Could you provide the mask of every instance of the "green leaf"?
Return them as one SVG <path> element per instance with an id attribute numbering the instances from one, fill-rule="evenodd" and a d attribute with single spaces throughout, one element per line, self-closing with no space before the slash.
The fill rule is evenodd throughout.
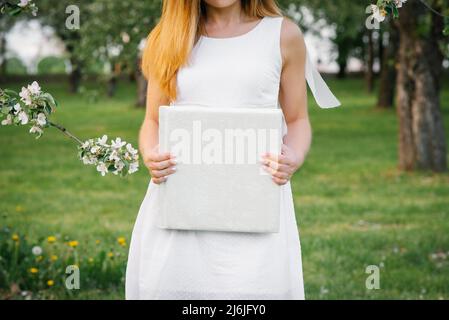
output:
<path id="1" fill-rule="evenodd" d="M 18 96 L 18 93 L 15 91 L 8 89 L 2 89 L 4 93 L 8 94 L 6 95 L 14 96 Z"/>
<path id="2" fill-rule="evenodd" d="M 399 16 L 399 12 L 397 7 L 395 6 L 397 5 L 392 5 L 393 14 L 394 18 L 398 18 Z"/>
<path id="3" fill-rule="evenodd" d="M 51 94 L 47 93 L 45 93 L 41 95 L 42 99 L 43 97 L 44 99 L 52 109 L 53 110 L 57 107 L 57 103 Z"/>
<path id="4" fill-rule="evenodd" d="M 1 110 L 2 114 L 6 114 L 5 115 L 9 113 L 11 113 L 9 112 L 13 109 L 10 107 L 3 107 Z"/>
<path id="5" fill-rule="evenodd" d="M 52 113 L 52 109 L 49 105 L 45 105 L 44 108 L 46 114 L 49 115 Z"/>
<path id="6" fill-rule="evenodd" d="M 15 7 L 17 8 L 12 9 L 9 11 L 9 15 L 14 16 L 20 14 L 22 10 L 23 9 L 19 7 Z"/>
<path id="7" fill-rule="evenodd" d="M 449 17 L 446 17 L 444 21 L 445 22 L 445 26 L 443 30 L 443 35 L 448 36 L 449 36 Z"/>

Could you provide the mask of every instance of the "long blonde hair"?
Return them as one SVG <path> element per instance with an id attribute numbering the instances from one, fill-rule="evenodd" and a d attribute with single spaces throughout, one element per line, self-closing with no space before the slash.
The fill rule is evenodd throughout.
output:
<path id="1" fill-rule="evenodd" d="M 203 0 L 163 0 L 162 14 L 160 20 L 148 36 L 142 59 L 142 72 L 148 80 L 151 73 L 151 78 L 156 81 L 163 93 L 172 101 L 176 99 L 177 91 L 176 77 L 179 69 L 186 63 L 193 47 L 204 27 L 204 21 L 206 12 Z M 262 18 L 266 16 L 281 16 L 281 11 L 274 0 L 242 0 L 242 8 L 247 16 L 252 17 Z"/>

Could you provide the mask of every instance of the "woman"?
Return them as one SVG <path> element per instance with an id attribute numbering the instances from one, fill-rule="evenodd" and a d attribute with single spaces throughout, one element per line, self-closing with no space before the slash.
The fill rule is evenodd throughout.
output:
<path id="1" fill-rule="evenodd" d="M 147 194 L 143 202 L 133 231 L 126 277 L 126 299 L 304 299 L 300 245 L 289 179 L 304 164 L 311 142 L 311 128 L 308 117 L 307 106 L 306 73 L 322 87 L 322 80 L 317 73 L 306 69 L 306 49 L 301 32 L 295 24 L 282 16 L 274 0 L 165 0 L 161 20 L 149 36 L 143 58 L 143 71 L 149 81 L 146 116 L 140 132 L 140 151 L 152 177 Z M 261 163 L 272 176 L 273 182 L 282 186 L 281 222 L 279 234 L 258 234 L 166 230 L 156 227 L 158 185 L 165 182 L 168 176 L 176 172 L 176 160 L 171 155 L 158 153 L 158 107 L 170 104 L 174 106 L 185 104 L 227 107 L 251 106 L 272 108 L 281 105 L 287 129 L 281 155 L 265 155 Z"/>

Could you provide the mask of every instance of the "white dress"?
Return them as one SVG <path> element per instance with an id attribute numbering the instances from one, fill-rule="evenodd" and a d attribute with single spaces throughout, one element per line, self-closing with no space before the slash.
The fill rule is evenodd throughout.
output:
<path id="1" fill-rule="evenodd" d="M 126 276 L 126 299 L 304 299 L 304 292 L 300 244 L 290 183 L 282 187 L 280 232 L 276 234 L 260 234 L 167 230 L 156 226 L 158 186 L 151 181 L 140 209 L 134 228 L 131 241 Z M 178 97 L 172 106 L 201 105 L 213 107 L 277 107 L 282 63 L 280 41 L 282 17 L 266 17 L 261 20 L 257 26 L 244 35 L 225 39 L 201 37 L 192 51 L 188 66 L 181 69 L 178 74 Z M 322 77 L 316 78 L 316 71 L 309 66 L 307 71 L 310 88 L 312 81 L 321 87 Z"/>

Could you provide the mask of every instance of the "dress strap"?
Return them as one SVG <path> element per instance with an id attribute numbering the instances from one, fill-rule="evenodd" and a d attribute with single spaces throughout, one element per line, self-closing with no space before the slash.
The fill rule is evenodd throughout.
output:
<path id="1" fill-rule="evenodd" d="M 340 102 L 331 91 L 314 65 L 311 60 L 308 49 L 306 49 L 306 63 L 305 74 L 308 85 L 317 103 L 320 108 L 332 108 L 340 106 L 341 104 Z"/>
<path id="2" fill-rule="evenodd" d="M 312 62 L 306 44 L 306 58 L 305 75 L 307 83 L 313 95 L 315 100 L 320 108 L 332 108 L 337 107 L 341 105 L 340 101 L 336 98 L 325 82 L 315 66 Z M 277 45 L 281 46 L 280 45 L 281 28 L 284 17 L 279 17 L 272 19 L 277 22 L 277 30 L 279 42 Z"/>

